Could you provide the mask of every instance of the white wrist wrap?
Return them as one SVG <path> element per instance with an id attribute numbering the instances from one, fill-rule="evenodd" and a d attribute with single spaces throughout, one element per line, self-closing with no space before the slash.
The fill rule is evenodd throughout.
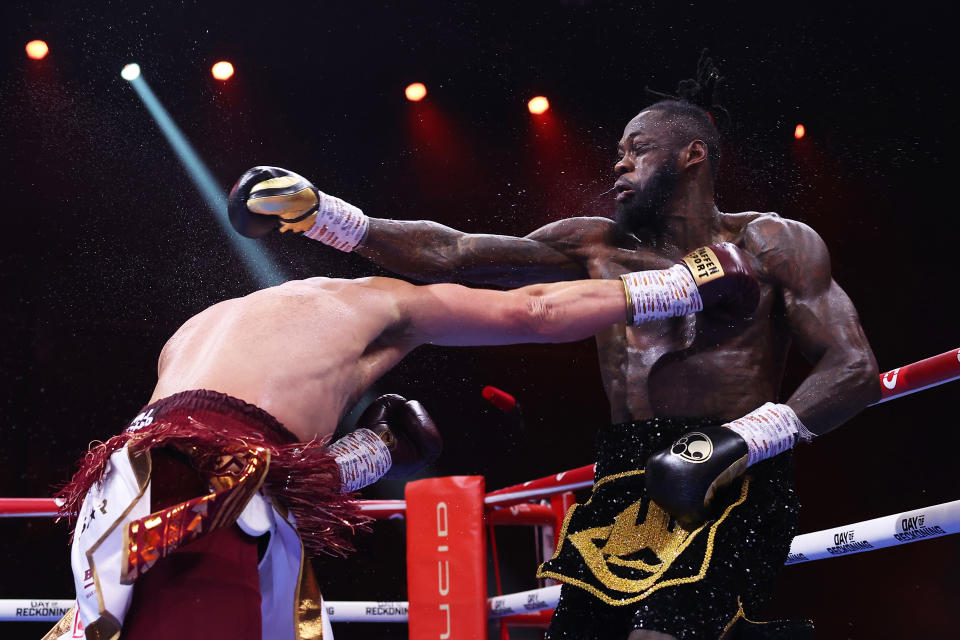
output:
<path id="1" fill-rule="evenodd" d="M 768 402 L 745 416 L 724 425 L 739 434 L 747 443 L 749 452 L 747 466 L 777 455 L 793 447 L 798 439 L 807 442 L 815 435 L 807 429 L 788 405 Z"/>
<path id="2" fill-rule="evenodd" d="M 345 201 L 318 191 L 319 201 L 315 224 L 303 234 L 308 237 L 345 252 L 350 252 L 361 242 L 365 235 L 369 224 L 369 219 L 360 209 Z"/>
<path id="3" fill-rule="evenodd" d="M 328 451 L 335 456 L 340 472 L 343 493 L 355 491 L 376 481 L 390 469 L 392 462 L 391 455 L 387 446 L 375 433 L 368 429 L 360 428 L 344 436 L 328 447 Z"/>
<path id="4" fill-rule="evenodd" d="M 633 325 L 652 320 L 683 316 L 703 310 L 702 300 L 690 271 L 683 265 L 679 264 L 664 270 L 651 270 L 628 273 L 621 276 L 627 299 L 628 309 L 627 313 L 628 323 Z"/>

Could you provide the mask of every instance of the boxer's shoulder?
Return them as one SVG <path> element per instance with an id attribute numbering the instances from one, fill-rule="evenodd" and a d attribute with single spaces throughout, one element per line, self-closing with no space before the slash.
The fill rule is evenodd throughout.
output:
<path id="1" fill-rule="evenodd" d="M 416 286 L 399 279 L 384 277 L 367 277 L 352 279 L 315 277 L 308 279 L 289 281 L 281 285 L 256 292 L 244 298 L 234 317 L 249 323 L 258 323 L 275 316 L 288 317 L 294 314 L 301 314 L 305 317 L 315 317 L 320 314 L 331 319 L 353 318 L 352 323 L 362 316 L 372 324 L 382 321 L 390 322 L 398 316 L 398 305 Z"/>
<path id="2" fill-rule="evenodd" d="M 721 213 L 721 222 L 725 231 L 743 239 L 745 249 L 751 242 L 753 248 L 768 247 L 770 243 L 790 242 L 798 240 L 819 238 L 818 234 L 808 225 L 800 221 L 784 217 L 774 212 L 757 212 L 749 211 L 736 213 Z"/>
<path id="3" fill-rule="evenodd" d="M 349 279 L 324 277 L 315 277 L 299 280 L 292 280 L 278 286 L 259 291 L 269 297 L 281 298 L 322 296 L 327 294 L 341 296 L 353 294 L 363 294 L 373 291 L 387 292 L 402 290 L 414 286 L 404 281 L 395 278 L 375 276 Z"/>
<path id="4" fill-rule="evenodd" d="M 829 252 L 821 236 L 810 226 L 797 220 L 783 217 L 775 213 L 764 213 L 749 212 L 740 214 L 726 214 L 734 224 L 740 223 L 738 244 L 758 261 L 764 274 L 786 284 L 816 273 L 822 265 L 829 273 Z"/>

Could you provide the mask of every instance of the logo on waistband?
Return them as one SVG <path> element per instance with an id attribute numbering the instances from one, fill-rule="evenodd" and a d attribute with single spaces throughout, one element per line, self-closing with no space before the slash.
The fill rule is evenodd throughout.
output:
<path id="1" fill-rule="evenodd" d="M 137 415 L 127 428 L 127 431 L 133 432 L 150 425 L 154 420 L 153 413 L 154 415 L 154 408 Z"/>
<path id="2" fill-rule="evenodd" d="M 686 461 L 694 463 L 703 463 L 712 456 L 713 450 L 712 440 L 706 435 L 700 432 L 691 432 L 683 436 L 672 445 L 671 453 Z"/>

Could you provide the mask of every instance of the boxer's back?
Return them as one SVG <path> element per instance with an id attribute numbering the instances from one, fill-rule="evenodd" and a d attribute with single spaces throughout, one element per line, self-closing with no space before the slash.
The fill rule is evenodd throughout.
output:
<path id="1" fill-rule="evenodd" d="M 216 304 L 188 320 L 167 343 L 160 357 L 158 382 L 151 401 L 188 389 L 209 389 L 232 395 L 268 411 L 302 439 L 331 435 L 343 410 L 358 398 L 365 388 L 402 358 L 411 347 L 396 346 L 403 341 L 385 339 L 400 320 L 393 291 L 397 281 L 383 278 L 344 280 L 317 278 L 289 283 Z"/>

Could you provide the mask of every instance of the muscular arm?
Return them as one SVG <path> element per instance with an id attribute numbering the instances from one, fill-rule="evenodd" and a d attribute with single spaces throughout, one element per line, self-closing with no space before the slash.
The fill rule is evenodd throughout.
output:
<path id="1" fill-rule="evenodd" d="M 467 234 L 431 221 L 404 221 L 370 218 L 368 234 L 355 252 L 392 271 L 414 279 L 431 282 L 463 281 L 486 285 L 513 287 L 540 282 L 560 281 L 583 278 L 587 275 L 580 265 L 552 244 L 567 235 L 570 230 L 566 220 L 546 226 L 526 238 L 483 234 Z"/>
<path id="2" fill-rule="evenodd" d="M 878 399 L 880 394 L 877 365 L 851 300 L 832 278 L 828 250 L 818 234 L 802 223 L 775 218 L 751 224 L 747 231 L 747 246 L 760 260 L 766 273 L 782 287 L 789 329 L 800 351 L 815 367 L 787 401 L 807 428 L 818 435 L 829 432 Z"/>
<path id="3" fill-rule="evenodd" d="M 467 288 L 459 285 L 441 284 L 418 287 L 407 285 L 400 296 L 400 316 L 407 322 L 407 338 L 414 344 L 428 343 L 455 346 L 501 345 L 525 342 L 567 342 L 586 338 L 611 325 L 625 320 L 626 308 L 624 289 L 620 279 L 612 280 L 586 280 L 528 286 L 510 291 L 496 291 Z"/>

